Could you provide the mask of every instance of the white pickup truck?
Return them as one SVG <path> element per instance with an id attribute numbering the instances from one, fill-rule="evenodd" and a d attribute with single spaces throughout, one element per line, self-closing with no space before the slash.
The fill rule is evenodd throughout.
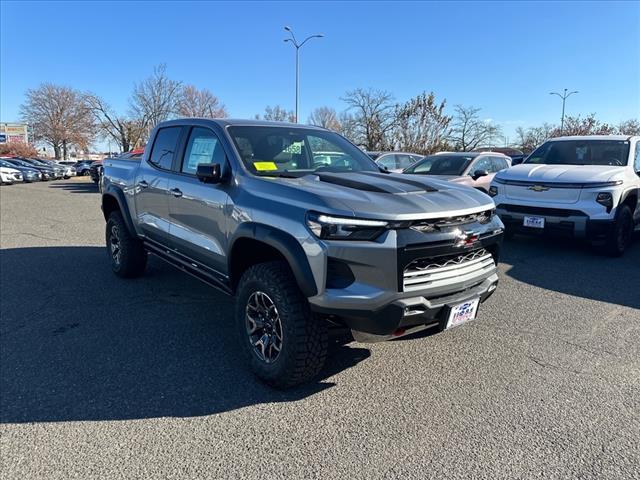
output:
<path id="1" fill-rule="evenodd" d="M 586 136 L 560 137 L 549 140 L 535 150 L 522 164 L 500 172 L 494 177 L 489 193 L 494 199 L 498 214 L 505 225 L 505 233 L 508 238 L 516 233 L 533 234 L 549 233 L 567 235 L 588 240 L 613 257 L 622 255 L 632 241 L 634 231 L 640 228 L 640 136 Z"/>

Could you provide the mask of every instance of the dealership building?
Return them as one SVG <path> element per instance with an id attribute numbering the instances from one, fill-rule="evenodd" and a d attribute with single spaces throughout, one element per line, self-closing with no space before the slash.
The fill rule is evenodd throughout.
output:
<path id="1" fill-rule="evenodd" d="M 0 122 L 0 144 L 11 143 L 28 143 L 28 124 L 12 123 L 4 123 Z"/>

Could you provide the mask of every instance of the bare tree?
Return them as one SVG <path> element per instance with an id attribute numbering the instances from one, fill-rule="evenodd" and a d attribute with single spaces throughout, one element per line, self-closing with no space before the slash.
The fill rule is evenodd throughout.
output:
<path id="1" fill-rule="evenodd" d="M 545 123 L 537 127 L 531 127 L 527 129 L 520 127 L 516 128 L 516 135 L 517 139 L 514 146 L 527 153 L 532 151 L 551 137 L 554 131 L 557 127 L 548 123 Z"/>
<path id="2" fill-rule="evenodd" d="M 177 101 L 177 114 L 182 117 L 220 118 L 224 118 L 229 115 L 225 107 L 215 95 L 210 90 L 206 89 L 201 90 L 192 85 L 187 85 L 182 88 Z"/>
<path id="3" fill-rule="evenodd" d="M 620 123 L 617 128 L 617 133 L 623 135 L 627 135 L 631 136 L 632 135 L 636 136 L 640 135 L 640 121 L 637 119 L 630 119 Z"/>
<path id="4" fill-rule="evenodd" d="M 395 117 L 396 121 L 393 136 L 397 149 L 424 154 L 429 154 L 446 148 L 451 117 L 444 114 L 445 102 L 436 103 L 434 92 L 428 93 L 425 92 L 411 99 L 404 104 L 396 107 Z"/>
<path id="5" fill-rule="evenodd" d="M 615 133 L 616 129 L 612 126 L 602 122 L 596 118 L 594 112 L 584 117 L 578 116 L 570 116 L 565 118 L 564 127 L 562 128 L 556 127 L 551 133 L 550 137 L 585 135 L 606 135 Z"/>
<path id="6" fill-rule="evenodd" d="M 349 111 L 344 111 L 339 114 L 338 120 L 340 127 L 339 133 L 353 142 L 358 143 L 356 136 L 358 130 L 355 117 Z"/>
<path id="7" fill-rule="evenodd" d="M 137 147 L 142 146 L 143 140 L 146 130 L 143 119 L 134 119 L 124 116 L 119 115 L 102 99 L 96 95 L 92 94 L 87 94 L 85 100 L 96 118 L 99 131 L 102 137 L 114 140 L 119 145 L 120 151 L 125 152 Z"/>
<path id="8" fill-rule="evenodd" d="M 133 93 L 130 101 L 131 118 L 138 119 L 144 125 L 146 138 L 150 133 L 152 129 L 159 123 L 170 118 L 175 114 L 182 87 L 181 82 L 169 79 L 166 73 L 166 65 L 162 64 L 154 68 L 153 74 L 142 82 L 135 85 Z"/>
<path id="9" fill-rule="evenodd" d="M 342 100 L 347 103 L 349 112 L 354 120 L 351 139 L 368 150 L 383 150 L 388 148 L 391 142 L 391 134 L 395 121 L 393 98 L 389 92 L 371 89 L 356 89 L 346 93 Z"/>
<path id="10" fill-rule="evenodd" d="M 545 122 L 543 125 L 536 127 L 531 127 L 527 129 L 519 126 L 516 130 L 516 136 L 517 138 L 515 146 L 524 152 L 527 153 L 532 151 L 552 136 L 553 132 L 557 127 Z"/>
<path id="11" fill-rule="evenodd" d="M 341 125 L 338 120 L 337 115 L 335 109 L 329 107 L 323 106 L 315 109 L 310 115 L 307 123 L 329 129 L 337 132 L 341 131 Z"/>
<path id="12" fill-rule="evenodd" d="M 296 122 L 295 115 L 294 111 L 289 111 L 278 105 L 272 106 L 266 106 L 262 119 L 270 121 L 289 122 L 294 123 Z M 256 113 L 255 118 L 257 119 L 261 119 L 260 115 Z"/>
<path id="13" fill-rule="evenodd" d="M 35 141 L 44 142 L 52 147 L 56 158 L 68 158 L 69 147 L 74 146 L 85 149 L 90 145 L 96 134 L 93 114 L 84 101 L 81 93 L 71 88 L 48 83 L 44 83 L 37 88 L 27 90 L 25 102 L 20 106 L 20 113 L 23 120 L 31 125 Z"/>
<path id="14" fill-rule="evenodd" d="M 481 110 L 480 108 L 457 105 L 453 119 L 451 134 L 451 141 L 455 148 L 460 151 L 470 151 L 482 146 L 486 146 L 493 142 L 501 133 L 501 128 L 492 122 L 480 119 L 478 114 Z"/>

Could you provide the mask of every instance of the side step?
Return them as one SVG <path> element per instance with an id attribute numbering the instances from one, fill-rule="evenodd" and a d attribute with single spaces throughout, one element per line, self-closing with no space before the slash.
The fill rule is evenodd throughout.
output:
<path id="1" fill-rule="evenodd" d="M 228 279 L 209 268 L 183 258 L 176 253 L 145 239 L 144 246 L 149 252 L 153 254 L 182 271 L 194 277 L 212 287 L 228 295 L 233 295 Z"/>

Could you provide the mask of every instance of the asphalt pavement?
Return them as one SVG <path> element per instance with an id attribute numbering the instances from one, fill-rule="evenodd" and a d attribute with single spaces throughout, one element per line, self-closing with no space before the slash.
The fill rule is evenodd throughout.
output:
<path id="1" fill-rule="evenodd" d="M 499 289 L 481 308 L 478 320 L 454 330 L 372 345 L 354 343 L 341 334 L 333 334 L 330 356 L 321 377 L 311 384 L 286 392 L 274 391 L 255 380 L 238 355 L 231 320 L 234 301 L 154 258 L 145 277 L 127 281 L 116 278 L 110 271 L 104 247 L 104 227 L 97 190 L 87 178 L 0 187 L 0 474 L 3 479 L 180 478 L 380 478 L 495 479 L 530 478 L 621 479 L 640 478 L 640 241 L 620 260 L 595 255 L 583 244 L 519 237 L 504 245 Z"/>

